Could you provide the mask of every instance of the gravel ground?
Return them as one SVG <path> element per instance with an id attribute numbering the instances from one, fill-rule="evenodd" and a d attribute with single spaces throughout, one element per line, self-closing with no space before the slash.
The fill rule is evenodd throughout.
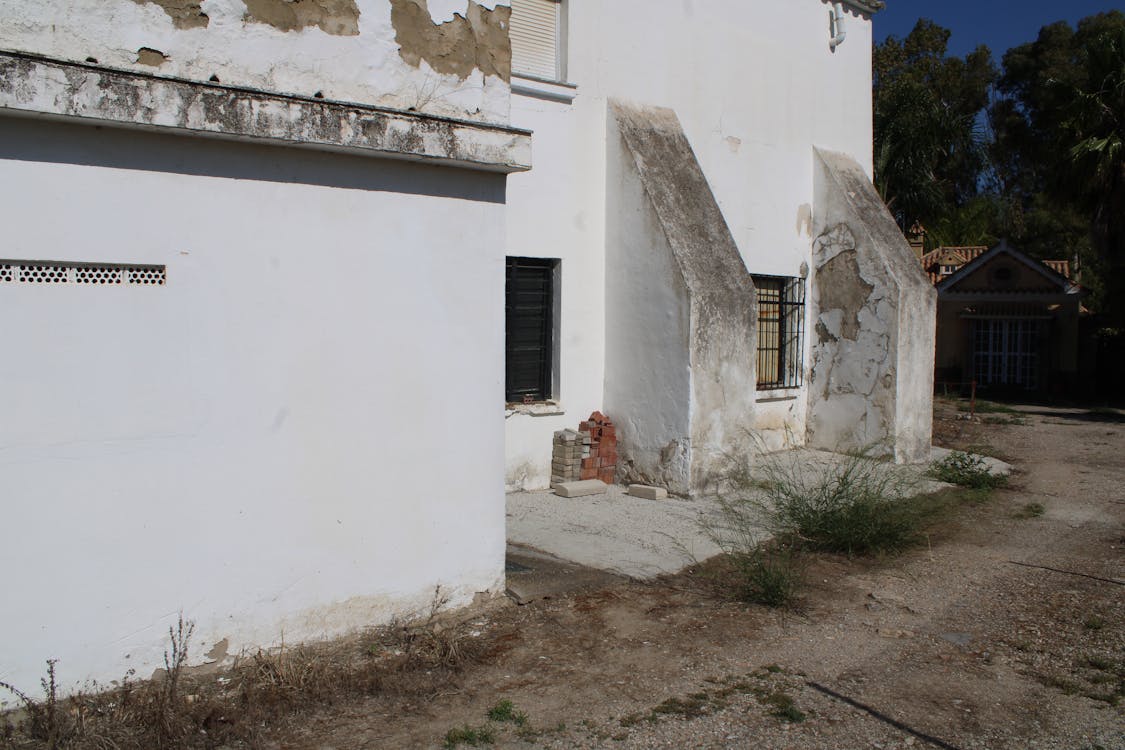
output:
<path id="1" fill-rule="evenodd" d="M 995 454 L 1015 466 L 1010 485 L 931 533 L 928 544 L 899 556 L 874 561 L 817 554 L 806 568 L 807 590 L 794 610 L 776 611 L 722 600 L 692 572 L 650 582 L 624 581 L 529 604 L 496 608 L 473 624 L 487 645 L 487 656 L 434 696 L 376 696 L 307 716 L 277 732 L 263 748 L 437 748 L 454 726 L 489 727 L 497 748 L 955 748 L 1125 750 L 1125 714 L 1118 700 L 1125 688 L 1125 415 L 1021 406 L 1018 413 L 960 420 L 952 402 L 939 402 L 934 428 L 938 443 Z M 528 715 L 525 725 L 486 721 L 488 709 L 504 698 Z"/>

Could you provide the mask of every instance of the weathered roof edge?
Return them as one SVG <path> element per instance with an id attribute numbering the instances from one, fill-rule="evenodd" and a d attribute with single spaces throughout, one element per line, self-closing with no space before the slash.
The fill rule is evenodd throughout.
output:
<path id="1" fill-rule="evenodd" d="M 1008 244 L 1006 240 L 1002 240 L 999 244 L 964 264 L 955 272 L 940 282 L 936 288 L 940 294 L 950 293 L 951 289 L 1000 254 L 1007 254 L 1027 267 L 1058 285 L 1064 294 L 1076 294 L 1084 291 L 1080 284 L 1067 278 L 1042 262 L 1034 259 Z"/>
<path id="2" fill-rule="evenodd" d="M 529 170 L 531 165 L 531 132 L 501 125 L 454 119 L 347 102 L 309 98 L 168 77 L 0 50 L 0 112 L 90 121 L 96 124 L 345 152 L 504 173 Z"/>
<path id="3" fill-rule="evenodd" d="M 864 13 L 873 14 L 885 8 L 885 2 L 882 0 L 842 0 L 843 4 Z"/>

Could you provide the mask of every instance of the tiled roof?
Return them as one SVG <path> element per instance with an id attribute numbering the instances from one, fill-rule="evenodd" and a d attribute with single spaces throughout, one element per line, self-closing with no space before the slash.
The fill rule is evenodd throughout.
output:
<path id="1" fill-rule="evenodd" d="M 943 267 L 951 267 L 955 270 L 968 263 L 988 251 L 987 246 L 946 246 L 934 250 L 922 256 L 921 261 L 924 270 L 935 285 L 952 274 L 943 271 Z M 1056 273 L 1068 279 L 1070 278 L 1070 266 L 1068 260 L 1043 260 L 1042 263 Z"/>
<path id="2" fill-rule="evenodd" d="M 985 246 L 950 246 L 936 249 L 922 256 L 921 261 L 924 269 L 930 277 L 931 282 L 935 284 L 950 274 L 942 272 L 942 266 L 958 268 L 979 256 L 989 249 Z"/>
<path id="3" fill-rule="evenodd" d="M 1069 279 L 1070 277 L 1070 266 L 1068 260 L 1044 260 L 1043 263 L 1057 273 Z"/>

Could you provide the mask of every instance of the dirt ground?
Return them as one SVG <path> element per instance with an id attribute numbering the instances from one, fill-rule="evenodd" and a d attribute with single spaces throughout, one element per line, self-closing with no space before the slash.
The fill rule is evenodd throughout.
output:
<path id="1" fill-rule="evenodd" d="M 272 734 L 265 748 L 336 750 L 441 747 L 450 728 L 489 727 L 499 748 L 1006 748 L 1125 749 L 1125 708 L 1113 700 L 1125 687 L 1125 431 L 1125 418 L 1119 414 L 1028 406 L 966 422 L 951 401 L 937 402 L 934 441 L 943 446 L 984 450 L 1015 465 L 1010 485 L 933 532 L 929 544 L 894 558 L 873 561 L 823 555 L 809 563 L 809 587 L 795 610 L 781 611 L 724 601 L 688 574 L 654 583 L 601 579 L 593 588 L 520 606 L 506 602 L 471 623 L 487 653 L 437 693 L 420 698 L 374 697 L 319 712 Z M 527 716 L 525 724 L 487 720 L 488 710 L 504 699 Z"/>

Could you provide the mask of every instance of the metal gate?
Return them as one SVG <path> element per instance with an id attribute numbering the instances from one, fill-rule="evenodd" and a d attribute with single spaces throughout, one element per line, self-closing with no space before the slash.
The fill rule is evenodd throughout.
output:
<path id="1" fill-rule="evenodd" d="M 1040 366 L 1041 320 L 1002 318 L 998 319 L 977 319 L 973 321 L 973 370 L 976 381 L 982 384 L 1016 386 L 1027 389 L 1037 389 Z"/>

